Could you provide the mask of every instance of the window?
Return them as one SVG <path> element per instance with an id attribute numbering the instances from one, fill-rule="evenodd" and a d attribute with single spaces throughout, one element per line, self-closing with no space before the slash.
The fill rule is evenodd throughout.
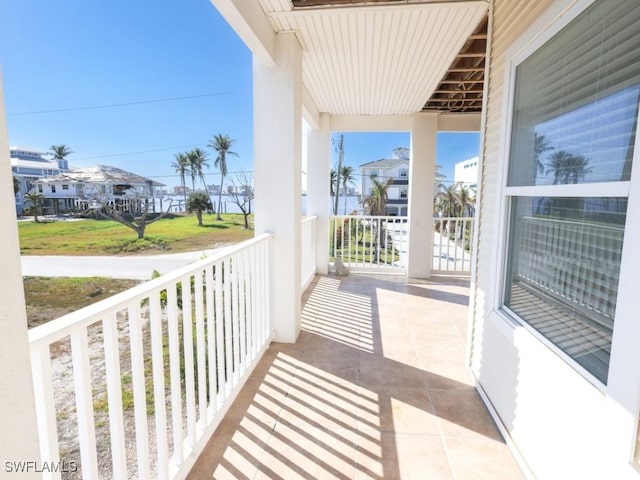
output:
<path id="1" fill-rule="evenodd" d="M 53 184 L 49 187 L 51 188 L 51 192 L 54 193 L 56 192 L 56 185 L 53 185 Z"/>
<path id="2" fill-rule="evenodd" d="M 600 0 L 587 9 L 542 46 L 522 61 L 516 62 L 511 136 L 506 192 L 509 207 L 506 279 L 503 292 L 505 308 L 524 322 L 603 384 L 607 383 L 608 371 L 628 202 L 628 196 L 638 119 L 638 105 L 640 98 L 640 36 L 637 29 L 640 19 L 640 6 L 636 0 Z"/>
<path id="3" fill-rule="evenodd" d="M 63 184 L 62 186 L 62 190 L 69 190 L 69 185 L 67 184 Z"/>
<path id="4" fill-rule="evenodd" d="M 372 178 L 376 178 L 378 174 L 377 170 L 372 170 L 374 169 L 370 170 L 370 177 Z"/>
<path id="5" fill-rule="evenodd" d="M 43 188 L 42 184 L 38 184 L 37 189 L 39 193 L 42 193 L 43 192 Z"/>
<path id="6" fill-rule="evenodd" d="M 408 192 L 407 188 L 401 188 L 400 191 L 400 197 L 401 199 L 405 199 L 407 198 L 407 194 Z"/>
<path id="7" fill-rule="evenodd" d="M 406 168 L 401 168 L 399 171 L 399 176 L 402 178 L 407 178 L 408 176 L 408 169 Z"/>

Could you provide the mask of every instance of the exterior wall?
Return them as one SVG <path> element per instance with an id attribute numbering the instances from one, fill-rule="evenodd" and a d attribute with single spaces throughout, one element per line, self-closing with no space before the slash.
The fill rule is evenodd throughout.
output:
<path id="1" fill-rule="evenodd" d="M 454 169 L 454 183 L 463 183 L 467 185 L 471 185 L 475 187 L 477 185 L 478 177 L 478 157 L 475 157 L 456 163 Z"/>
<path id="2" fill-rule="evenodd" d="M 19 215 L 24 211 L 24 195 L 33 189 L 35 181 L 48 176 L 52 176 L 61 173 L 57 163 L 43 158 L 41 153 L 28 150 L 21 150 L 11 146 L 10 152 L 11 158 L 11 167 L 13 175 L 19 180 L 19 190 L 15 197 L 16 206 L 16 210 Z"/>
<path id="3" fill-rule="evenodd" d="M 498 311 L 500 294 L 500 272 L 493 266 L 498 263 L 504 232 L 499 218 L 504 207 L 501 203 L 502 166 L 501 161 L 507 132 L 503 120 L 505 105 L 505 53 L 523 33 L 535 23 L 536 28 L 552 21 L 574 2 L 567 0 L 524 2 L 512 0 L 493 0 L 490 22 L 490 63 L 488 81 L 488 95 L 484 122 L 479 213 L 477 262 L 473 273 L 471 335 L 469 358 L 471 372 L 477 383 L 478 389 L 515 452 L 520 455 L 524 465 L 537 479 L 582 478 L 638 478 L 638 473 L 632 466 L 637 411 L 622 407 L 611 395 L 610 388 L 592 384 L 527 330 Z M 634 362 L 629 371 L 637 369 Z"/>

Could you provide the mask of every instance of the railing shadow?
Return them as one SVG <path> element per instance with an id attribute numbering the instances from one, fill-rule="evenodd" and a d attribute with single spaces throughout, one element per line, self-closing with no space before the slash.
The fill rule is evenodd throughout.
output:
<path id="1" fill-rule="evenodd" d="M 465 310 L 466 296 L 458 291 L 466 283 L 457 279 L 408 285 L 400 281 L 351 276 L 346 278 L 318 277 L 307 291 L 302 317 L 303 330 L 296 344 L 272 344 L 191 472 L 189 478 L 349 479 L 354 478 L 388 479 L 405 477 L 408 469 L 421 465 L 420 478 L 454 477 L 446 460 L 429 462 L 429 456 L 446 458 L 441 435 L 484 437 L 497 442 L 504 442 L 473 387 L 462 374 L 448 375 L 442 372 L 443 362 L 458 360 L 461 373 L 464 355 L 452 340 L 457 334 L 459 344 L 464 342 L 461 332 L 447 323 L 454 309 Z M 394 315 L 394 307 L 406 310 L 424 308 L 427 316 L 444 316 L 434 332 L 417 329 L 405 337 L 402 325 L 405 315 Z M 421 464 L 401 458 L 406 450 L 426 461 Z"/>

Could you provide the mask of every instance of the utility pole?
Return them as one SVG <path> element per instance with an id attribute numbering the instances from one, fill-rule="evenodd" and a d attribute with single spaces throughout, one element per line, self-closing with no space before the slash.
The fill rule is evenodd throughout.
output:
<path id="1" fill-rule="evenodd" d="M 345 135 L 341 134 L 337 145 L 338 159 L 338 164 L 336 174 L 336 184 L 334 204 L 334 208 L 333 212 L 334 216 L 338 214 L 338 210 L 339 192 L 340 188 L 341 180 L 342 167 L 344 159 L 344 149 L 343 144 L 344 136 Z"/>

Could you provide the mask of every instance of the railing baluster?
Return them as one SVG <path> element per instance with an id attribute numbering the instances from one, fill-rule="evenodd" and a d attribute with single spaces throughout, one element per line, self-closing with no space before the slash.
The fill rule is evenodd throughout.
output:
<path id="1" fill-rule="evenodd" d="M 154 396 L 154 408 L 156 431 L 157 469 L 157 475 L 159 479 L 164 480 L 169 478 L 168 471 L 168 467 L 169 463 L 167 433 L 166 410 L 166 400 L 164 374 L 163 332 L 161 311 L 160 292 L 156 291 L 151 294 L 149 298 L 149 306 L 151 337 L 152 369 Z"/>
<path id="2" fill-rule="evenodd" d="M 215 398 L 220 400 L 220 405 L 226 399 L 225 376 L 224 343 L 223 344 L 224 335 L 223 330 L 224 326 L 223 293 L 223 262 L 218 262 L 215 266 L 215 320 L 216 342 L 216 369 L 217 389 Z"/>
<path id="3" fill-rule="evenodd" d="M 201 270 L 194 274 L 195 319 L 196 327 L 196 358 L 198 386 L 197 390 L 198 396 L 198 438 L 204 429 L 206 423 L 207 413 L 207 379 L 206 364 L 205 341 L 204 296 L 203 271 Z"/>
<path id="4" fill-rule="evenodd" d="M 246 302 L 246 295 L 247 291 L 246 280 L 247 282 L 246 273 L 246 257 L 245 252 L 239 252 L 239 297 L 240 307 L 239 311 L 240 323 L 240 332 L 241 342 L 240 355 L 242 366 L 243 364 L 242 372 L 246 371 L 247 357 L 247 346 L 246 342 L 247 338 L 247 332 L 246 317 L 247 313 Z"/>
<path id="5" fill-rule="evenodd" d="M 127 471 L 122 396 L 122 389 L 118 331 L 117 324 L 117 316 L 114 312 L 104 316 L 102 321 L 104 342 L 105 360 L 105 367 L 109 416 L 110 438 L 112 455 L 113 473 L 113 478 L 124 479 L 128 477 Z"/>
<path id="6" fill-rule="evenodd" d="M 32 347 L 31 355 L 35 398 L 40 400 L 36 404 L 36 411 L 41 455 L 43 460 L 54 462 L 58 462 L 60 458 L 59 453 L 55 401 L 52 378 L 51 357 L 49 344 L 40 344 Z M 43 472 L 43 479 L 57 479 L 61 478 L 60 472 Z"/>
<path id="7" fill-rule="evenodd" d="M 383 233 L 383 228 L 386 229 L 388 224 L 385 220 L 381 219 L 379 221 L 379 226 L 377 234 L 377 240 L 376 251 L 371 253 L 376 255 L 371 263 L 379 267 L 380 265 L 381 252 L 381 248 L 386 248 L 386 232 Z"/>
<path id="8" fill-rule="evenodd" d="M 184 459 L 183 444 L 182 394 L 179 352 L 180 354 L 179 322 L 176 287 L 176 283 L 173 283 L 166 288 L 167 296 L 167 317 L 169 341 L 170 380 L 171 388 L 171 405 L 173 436 L 173 462 L 175 469 L 179 468 Z"/>
<path id="9" fill-rule="evenodd" d="M 239 263 L 238 256 L 237 254 L 232 257 L 231 276 L 232 280 L 231 289 L 232 311 L 233 351 L 233 386 L 235 387 L 240 375 L 241 364 L 240 353 L 239 304 Z"/>
<path id="10" fill-rule="evenodd" d="M 348 226 L 349 230 L 348 237 L 348 246 L 349 250 L 347 251 L 351 252 L 352 246 L 353 245 L 351 232 L 352 230 L 352 223 L 353 217 L 349 216 L 351 217 L 348 217 Z M 314 265 L 315 263 L 315 254 L 314 256 Z M 314 255 L 315 253 L 315 248 L 314 249 Z M 314 241 L 314 245 L 315 247 L 315 242 Z M 315 233 L 314 236 L 315 238 Z"/>
<path id="11" fill-rule="evenodd" d="M 263 247 L 264 250 L 263 259 L 264 264 L 261 282 L 263 285 L 264 291 L 264 295 L 263 299 L 264 305 L 266 331 L 262 341 L 266 341 L 272 338 L 273 329 L 271 323 L 274 320 L 270 318 L 270 296 L 271 283 L 269 280 L 269 273 L 271 268 L 270 257 L 270 244 L 264 242 Z"/>
<path id="12" fill-rule="evenodd" d="M 213 266 L 207 266 L 205 273 L 207 332 L 206 338 L 207 344 L 207 353 L 208 361 L 207 365 L 208 371 L 208 383 L 209 401 L 208 410 L 210 414 L 207 418 L 208 423 L 211 417 L 217 412 L 216 370 L 217 370 L 216 352 L 215 351 L 216 341 L 215 337 L 216 333 L 215 326 L 214 285 Z"/>
<path id="13" fill-rule="evenodd" d="M 95 432 L 95 422 L 94 418 L 90 360 L 87 333 L 87 328 L 83 327 L 72 332 L 70 337 L 71 343 L 74 384 L 75 390 L 79 441 L 83 478 L 98 478 L 98 471 Z"/>
<path id="14" fill-rule="evenodd" d="M 128 314 L 130 337 L 131 363 L 132 375 L 132 385 L 134 401 L 134 409 L 136 433 L 136 447 L 138 466 L 138 478 L 145 479 L 150 478 L 151 475 L 149 465 L 148 437 L 144 361 L 142 329 L 140 315 L 140 307 L 139 302 L 134 302 L 128 306 Z"/>
<path id="15" fill-rule="evenodd" d="M 181 282 L 182 286 L 182 313 L 184 361 L 186 396 L 187 430 L 187 445 L 192 448 L 196 441 L 196 410 L 195 387 L 195 372 L 194 361 L 193 338 L 192 305 L 191 286 L 191 274 L 182 278 Z"/>
<path id="16" fill-rule="evenodd" d="M 248 271 L 250 276 L 249 287 L 249 291 L 250 321 L 250 346 L 251 344 L 250 353 L 252 361 L 255 357 L 259 343 L 259 341 L 256 337 L 256 305 L 257 301 L 256 292 L 256 258 L 254 250 L 249 250 L 249 266 Z"/>
<path id="17" fill-rule="evenodd" d="M 233 346 L 231 290 L 230 286 L 232 281 L 231 265 L 231 260 L 229 257 L 224 264 L 224 322 L 225 326 L 224 333 L 224 339 L 226 356 L 225 369 L 225 386 L 226 390 L 225 397 L 230 393 L 233 385 L 234 366 L 233 361 Z"/>

